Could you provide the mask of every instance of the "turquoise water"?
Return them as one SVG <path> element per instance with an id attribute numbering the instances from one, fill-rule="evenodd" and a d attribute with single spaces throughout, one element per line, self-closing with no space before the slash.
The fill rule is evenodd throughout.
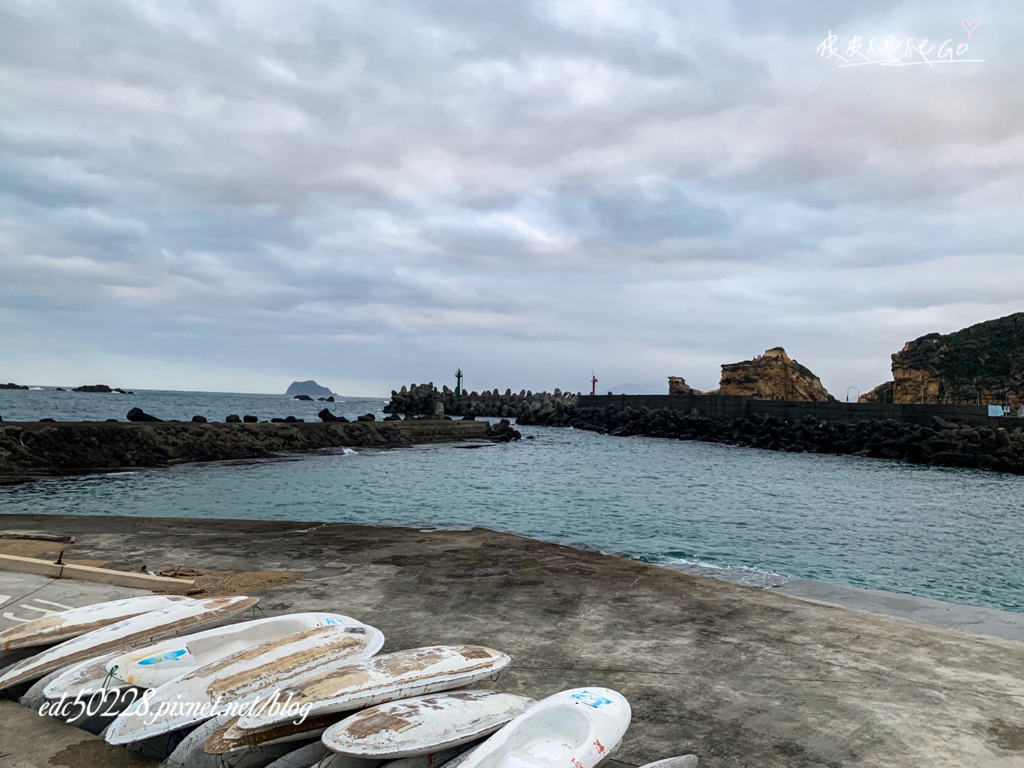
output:
<path id="1" fill-rule="evenodd" d="M 182 467 L 102 476 L 50 479 L 0 489 L 0 512 L 244 518 L 436 526 L 481 526 L 663 562 L 701 563 L 751 573 L 772 573 L 1024 612 L 1024 477 L 975 471 L 924 467 L 864 458 L 777 453 L 717 445 L 642 438 L 616 438 L 572 430 L 526 426 L 522 431 L 536 440 L 474 448 L 443 446 L 311 456 L 297 460 Z M 349 406 L 361 413 L 382 402 L 374 399 Z"/>

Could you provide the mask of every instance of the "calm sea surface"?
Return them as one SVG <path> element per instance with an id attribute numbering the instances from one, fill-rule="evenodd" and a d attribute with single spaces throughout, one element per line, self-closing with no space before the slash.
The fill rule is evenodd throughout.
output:
<path id="1" fill-rule="evenodd" d="M 798 577 L 1024 612 L 1024 478 L 970 470 L 922 467 L 862 458 L 792 454 L 647 438 L 616 438 L 568 429 L 523 427 L 535 440 L 473 448 L 447 445 L 312 455 L 298 460 L 182 467 L 40 481 L 0 488 L 0 513 L 48 513 L 247 518 L 435 526 L 480 526 L 662 562 L 696 564 L 728 569 L 754 583 Z M 314 418 L 323 403 L 302 403 L 281 396 L 150 392 L 132 396 L 0 390 L 0 415 L 7 421 L 52 417 L 61 420 L 120 418 L 134 405 L 162 418 L 188 418 L 197 413 L 222 421 L 229 413 Z M 336 414 L 380 413 L 384 399 L 342 401 L 330 406 Z"/>

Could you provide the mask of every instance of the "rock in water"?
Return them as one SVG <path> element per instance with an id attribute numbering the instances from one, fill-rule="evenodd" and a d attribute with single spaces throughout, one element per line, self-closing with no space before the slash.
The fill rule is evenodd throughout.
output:
<path id="1" fill-rule="evenodd" d="M 334 422 L 338 421 L 338 417 L 331 413 L 328 408 L 324 408 L 317 414 L 322 422 Z"/>
<path id="2" fill-rule="evenodd" d="M 240 423 L 241 419 L 239 415 L 233 414 L 228 416 L 225 420 L 226 423 Z"/>
<path id="3" fill-rule="evenodd" d="M 86 385 L 84 386 L 77 387 L 71 390 L 75 392 L 92 393 L 113 393 L 114 391 L 107 385 Z"/>
<path id="4" fill-rule="evenodd" d="M 295 395 L 293 399 L 303 401 L 313 401 L 313 399 L 310 395 L 300 394 L 299 395 Z"/>
<path id="5" fill-rule="evenodd" d="M 194 423 L 207 423 L 206 417 L 199 415 L 194 415 L 191 420 Z"/>
<path id="6" fill-rule="evenodd" d="M 336 396 L 331 390 L 318 384 L 311 379 L 306 381 L 294 381 L 288 388 L 285 394 L 289 396 L 301 395 L 305 395 L 311 398 Z"/>
<path id="7" fill-rule="evenodd" d="M 248 423 L 258 423 L 258 417 L 254 415 L 245 415 L 243 418 L 243 422 Z"/>
<path id="8" fill-rule="evenodd" d="M 9 382 L 5 384 L 0 384 L 0 389 L 21 390 L 27 390 L 30 388 L 26 385 L 18 385 L 14 383 Z"/>
<path id="9" fill-rule="evenodd" d="M 125 417 L 131 422 L 162 422 L 163 420 L 149 414 L 148 414 L 138 407 L 131 408 Z"/>
<path id="10" fill-rule="evenodd" d="M 362 422 L 371 422 L 376 420 L 374 414 L 366 414 L 357 417 L 357 421 Z"/>

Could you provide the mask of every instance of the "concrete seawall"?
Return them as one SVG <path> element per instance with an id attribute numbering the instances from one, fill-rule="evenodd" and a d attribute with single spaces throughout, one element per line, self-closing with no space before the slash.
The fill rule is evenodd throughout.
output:
<path id="1" fill-rule="evenodd" d="M 488 422 L 436 420 L 412 420 L 395 422 L 299 423 L 100 423 L 86 422 L 0 423 L 0 477 L 47 472 L 166 466 L 190 462 L 266 458 L 284 452 L 360 446 L 391 446 L 485 438 L 491 432 Z"/>

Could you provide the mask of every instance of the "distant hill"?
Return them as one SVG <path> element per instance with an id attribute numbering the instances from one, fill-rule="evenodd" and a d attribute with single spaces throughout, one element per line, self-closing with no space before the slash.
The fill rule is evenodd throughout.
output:
<path id="1" fill-rule="evenodd" d="M 334 392 L 312 380 L 302 381 L 292 382 L 285 393 L 287 396 L 306 395 L 314 398 L 319 397 L 337 396 Z"/>

